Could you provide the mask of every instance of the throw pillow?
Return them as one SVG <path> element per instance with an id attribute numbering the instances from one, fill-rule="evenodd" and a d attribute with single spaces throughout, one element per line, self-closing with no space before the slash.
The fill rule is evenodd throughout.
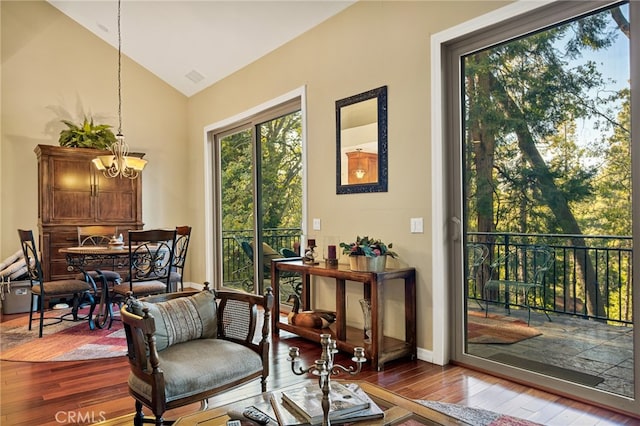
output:
<path id="1" fill-rule="evenodd" d="M 143 315 L 143 308 L 147 306 L 155 321 L 156 330 L 155 334 L 157 351 L 160 351 L 175 344 L 201 338 L 215 338 L 217 334 L 217 307 L 214 293 L 210 291 L 203 291 L 192 296 L 175 298 L 167 301 L 156 303 L 145 302 L 144 299 L 131 303 L 131 311 L 138 315 Z"/>

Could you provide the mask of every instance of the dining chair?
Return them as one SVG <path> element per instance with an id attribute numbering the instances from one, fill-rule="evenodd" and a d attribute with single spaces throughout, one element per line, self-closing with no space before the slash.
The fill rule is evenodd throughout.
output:
<path id="1" fill-rule="evenodd" d="M 174 244 L 174 257 L 172 269 L 170 276 L 170 287 L 171 291 L 177 291 L 177 284 L 180 283 L 180 291 L 184 291 L 183 276 L 184 278 L 184 270 L 187 252 L 190 240 L 190 235 L 192 230 L 192 226 L 178 226 L 176 229 L 176 240 Z"/>
<path id="2" fill-rule="evenodd" d="M 174 245 L 176 238 L 176 229 L 169 230 L 163 229 L 153 229 L 151 230 L 132 230 L 128 231 L 129 251 L 129 275 L 126 281 L 113 287 L 113 296 L 109 302 L 114 304 L 114 300 L 123 300 L 130 291 L 134 296 L 139 297 L 162 293 L 166 293 L 170 288 L 170 274 L 174 261 Z"/>
<path id="3" fill-rule="evenodd" d="M 84 272 L 94 281 L 98 290 L 98 296 L 100 299 L 97 303 L 98 309 L 94 317 L 95 324 L 100 328 L 104 328 L 109 320 L 109 328 L 113 317 L 113 313 L 111 307 L 108 303 L 109 294 L 113 286 L 120 284 L 122 281 L 121 275 L 116 271 L 117 265 L 115 259 L 111 270 L 107 269 L 89 270 Z M 118 235 L 118 227 L 109 225 L 91 225 L 89 226 L 77 226 L 78 246 L 108 246 L 110 239 Z M 80 274 L 75 277 L 81 279 Z"/>
<path id="4" fill-rule="evenodd" d="M 107 246 L 111 238 L 118 235 L 118 227 L 109 225 L 92 225 L 88 226 L 77 226 L 78 246 L 92 245 L 95 246 Z"/>
<path id="5" fill-rule="evenodd" d="M 95 307 L 94 295 L 96 290 L 86 275 L 84 280 L 78 279 L 69 279 L 50 281 L 44 281 L 42 268 L 32 230 L 23 230 L 19 229 L 18 232 L 28 271 L 30 282 L 30 290 L 32 295 L 31 300 L 31 308 L 29 312 L 29 324 L 28 329 L 32 330 L 33 312 L 37 305 L 39 316 L 39 337 L 43 337 L 43 327 L 67 320 L 68 313 L 55 317 L 45 317 L 45 302 L 54 299 L 60 299 L 71 298 L 72 308 L 71 314 L 74 321 L 88 319 L 90 328 L 93 329 L 92 314 Z M 78 317 L 79 306 L 86 300 L 90 305 L 90 314 L 86 317 Z M 44 325 L 45 319 L 54 321 Z"/>

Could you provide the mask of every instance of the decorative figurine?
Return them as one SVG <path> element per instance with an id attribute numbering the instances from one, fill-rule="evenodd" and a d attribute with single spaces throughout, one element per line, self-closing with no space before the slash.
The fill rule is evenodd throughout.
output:
<path id="1" fill-rule="evenodd" d="M 327 311 L 304 311 L 300 312 L 300 298 L 295 294 L 291 294 L 286 302 L 294 304 L 291 311 L 288 315 L 288 323 L 294 325 L 319 329 L 328 327 L 335 321 L 336 317 L 335 313 Z"/>
<path id="2" fill-rule="evenodd" d="M 309 239 L 308 242 L 308 248 L 307 248 L 303 257 L 303 263 L 308 264 L 319 264 L 316 260 L 316 254 L 314 250 L 316 246 L 315 241 L 315 239 Z"/>

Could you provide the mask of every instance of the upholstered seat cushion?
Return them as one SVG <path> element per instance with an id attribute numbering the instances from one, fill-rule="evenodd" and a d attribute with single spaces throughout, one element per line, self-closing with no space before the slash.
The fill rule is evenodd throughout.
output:
<path id="1" fill-rule="evenodd" d="M 153 280 L 151 281 L 146 281 L 134 282 L 132 287 L 134 295 L 143 295 L 143 296 L 151 294 L 166 293 L 166 284 L 160 281 Z M 125 295 L 130 291 L 130 286 L 129 282 L 124 282 L 119 285 L 113 287 L 113 290 L 116 294 Z"/>
<path id="2" fill-rule="evenodd" d="M 44 292 L 48 295 L 81 293 L 92 290 L 90 284 L 84 281 L 73 279 L 68 279 L 66 280 L 59 280 L 52 282 L 44 282 Z M 32 286 L 32 292 L 35 293 L 40 294 L 41 291 L 39 283 Z"/>
<path id="3" fill-rule="evenodd" d="M 166 390 L 166 401 L 171 401 L 196 394 L 204 389 L 210 389 L 213 382 L 218 387 L 262 371 L 262 360 L 257 353 L 239 344 L 220 339 L 198 339 L 174 345 L 158 353 L 161 369 L 164 374 Z M 151 386 L 141 380 L 131 373 L 128 381 L 130 388 L 147 399 L 151 399 Z"/>

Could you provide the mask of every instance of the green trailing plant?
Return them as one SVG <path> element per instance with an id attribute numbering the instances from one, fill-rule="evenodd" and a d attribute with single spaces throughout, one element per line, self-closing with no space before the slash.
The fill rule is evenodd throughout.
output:
<path id="1" fill-rule="evenodd" d="M 108 149 L 112 144 L 116 142 L 116 138 L 114 134 L 111 130 L 112 126 L 104 124 L 94 124 L 93 118 L 89 119 L 85 116 L 82 124 L 78 125 L 67 120 L 61 120 L 68 128 L 60 132 L 59 142 L 60 146 L 67 147 L 85 148 Z"/>

